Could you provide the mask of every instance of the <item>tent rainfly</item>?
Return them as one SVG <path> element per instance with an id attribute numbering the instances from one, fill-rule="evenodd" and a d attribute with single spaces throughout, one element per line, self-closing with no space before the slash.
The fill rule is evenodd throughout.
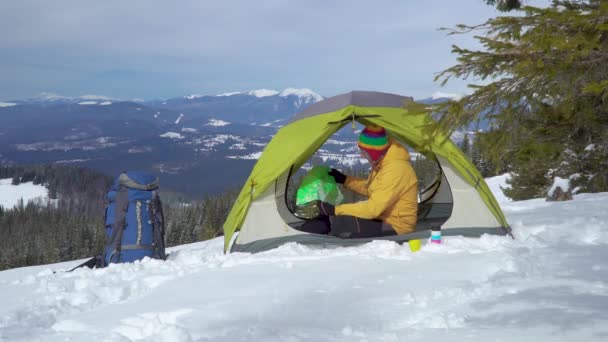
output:
<path id="1" fill-rule="evenodd" d="M 444 136 L 430 133 L 428 127 L 436 123 L 428 113 L 409 110 L 407 104 L 413 102 L 412 98 L 387 93 L 363 91 L 354 91 L 325 99 L 308 107 L 302 112 L 294 116 L 286 126 L 282 127 L 266 147 L 247 180 L 224 224 L 225 252 L 258 252 L 274 248 L 288 242 L 296 242 L 308 245 L 341 246 L 355 245 L 379 239 L 399 242 L 430 237 L 430 227 L 441 227 L 443 236 L 461 235 L 468 237 L 478 237 L 484 234 L 511 235 L 511 230 L 496 200 L 479 172 L 456 145 Z M 407 145 L 429 158 L 436 160 L 441 171 L 434 183 L 421 191 L 419 197 L 418 220 L 415 231 L 408 234 L 359 239 L 349 239 L 308 233 L 297 230 L 306 220 L 295 215 L 287 206 L 286 190 L 292 171 L 299 169 L 336 131 L 354 120 L 363 124 L 374 124 L 384 127 L 394 140 Z M 240 232 L 230 248 L 233 235 L 238 228 Z"/>

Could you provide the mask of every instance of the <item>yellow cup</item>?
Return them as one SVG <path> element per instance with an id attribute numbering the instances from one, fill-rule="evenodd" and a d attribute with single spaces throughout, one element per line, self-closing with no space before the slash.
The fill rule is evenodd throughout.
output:
<path id="1" fill-rule="evenodd" d="M 420 250 L 421 246 L 421 240 L 410 240 L 408 241 L 410 249 L 412 252 L 416 252 Z"/>

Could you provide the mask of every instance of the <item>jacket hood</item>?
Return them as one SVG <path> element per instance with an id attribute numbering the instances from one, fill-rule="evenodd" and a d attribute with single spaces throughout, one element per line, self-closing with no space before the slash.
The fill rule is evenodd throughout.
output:
<path id="1" fill-rule="evenodd" d="M 398 142 L 393 139 L 390 140 L 391 144 L 382 161 L 382 162 L 386 161 L 395 160 L 401 160 L 410 161 L 410 155 L 406 148 L 404 147 Z"/>

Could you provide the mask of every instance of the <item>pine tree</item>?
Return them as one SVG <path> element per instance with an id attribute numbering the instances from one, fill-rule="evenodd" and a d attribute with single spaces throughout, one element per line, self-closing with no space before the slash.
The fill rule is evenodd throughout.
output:
<path id="1" fill-rule="evenodd" d="M 590 175 L 577 178 L 580 187 L 588 191 L 607 191 L 608 170 L 601 164 L 608 146 L 608 2 L 597 0 L 565 1 L 555 0 L 550 8 L 522 7 L 522 16 L 506 16 L 494 18 L 478 26 L 459 25 L 451 34 L 459 34 L 482 30 L 484 35 L 476 36 L 485 49 L 477 51 L 454 46 L 452 51 L 458 55 L 458 64 L 440 73 L 436 79 L 445 84 L 451 79 L 473 77 L 487 82 L 483 85 L 470 85 L 474 92 L 458 101 L 435 106 L 434 110 L 444 113 L 439 122 L 439 130 L 448 133 L 485 115 L 493 122 L 493 130 L 478 136 L 484 154 L 480 161 L 492 163 L 493 173 L 502 168 L 506 162 L 513 172 L 512 191 L 516 198 L 540 195 L 550 184 L 553 176 L 567 178 L 577 173 Z M 585 155 L 585 161 L 578 157 Z"/>
<path id="2" fill-rule="evenodd" d="M 419 190 L 423 190 L 429 186 L 434 182 L 436 178 L 439 173 L 439 167 L 437 161 L 434 159 L 426 157 L 422 155 L 417 155 L 413 163 L 413 167 L 418 179 L 418 186 Z"/>
<path id="3" fill-rule="evenodd" d="M 485 0 L 488 5 L 496 6 L 497 9 L 501 11 L 509 11 L 521 8 L 522 4 L 523 3 L 519 0 Z"/>
<path id="4" fill-rule="evenodd" d="M 463 140 L 460 146 L 460 148 L 465 155 L 471 159 L 471 144 L 470 142 L 468 133 L 465 133 Z"/>
<path id="5" fill-rule="evenodd" d="M 0 208 L 0 270 L 9 268 L 77 259 L 99 254 L 102 250 L 105 238 L 105 230 L 102 220 L 105 205 L 104 197 L 113 179 L 93 171 L 74 167 L 51 165 L 44 166 L 10 167 L 0 167 L 0 177 L 20 180 L 26 172 L 29 178 L 46 185 L 50 191 L 57 194 L 58 204 L 21 203 L 14 209 Z M 177 199 L 173 201 L 169 195 L 167 202 L 162 195 L 166 224 L 166 244 L 170 246 L 211 238 L 217 235 L 239 192 L 230 190 L 224 193 L 212 196 L 203 201 L 190 201 L 179 195 L 175 195 Z"/>

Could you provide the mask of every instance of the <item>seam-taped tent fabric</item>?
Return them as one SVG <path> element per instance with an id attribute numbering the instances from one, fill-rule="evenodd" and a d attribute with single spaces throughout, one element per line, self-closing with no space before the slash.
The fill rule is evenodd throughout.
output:
<path id="1" fill-rule="evenodd" d="M 252 203 L 269 191 L 269 187 L 275 184 L 279 178 L 301 167 L 332 135 L 346 124 L 354 120 L 364 124 L 372 123 L 384 127 L 392 137 L 426 155 L 434 157 L 446 165 L 460 178 L 475 190 L 497 223 L 507 233 L 511 232 L 508 224 L 496 200 L 479 172 L 476 168 L 450 139 L 430 129 L 435 122 L 429 114 L 423 111 L 416 112 L 408 109 L 407 104 L 413 102 L 412 98 L 386 93 L 362 91 L 355 91 L 326 99 L 312 105 L 296 116 L 285 126 L 280 129 L 266 147 L 247 180 L 224 224 L 225 251 L 228 251 L 234 231 L 242 227 Z M 472 207 L 471 215 L 476 213 Z"/>

